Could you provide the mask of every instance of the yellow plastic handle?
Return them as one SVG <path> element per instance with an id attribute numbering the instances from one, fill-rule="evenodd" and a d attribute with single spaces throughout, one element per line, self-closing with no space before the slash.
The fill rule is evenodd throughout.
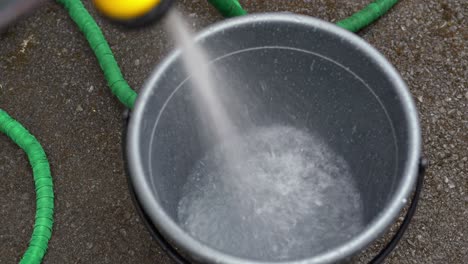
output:
<path id="1" fill-rule="evenodd" d="M 119 20 L 127 20 L 137 18 L 143 16 L 160 4 L 161 0 L 93 0 L 96 7 L 102 14 L 111 18 Z"/>

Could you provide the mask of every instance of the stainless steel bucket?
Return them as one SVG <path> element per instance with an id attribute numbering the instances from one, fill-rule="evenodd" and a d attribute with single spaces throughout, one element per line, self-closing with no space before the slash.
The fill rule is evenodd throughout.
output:
<path id="1" fill-rule="evenodd" d="M 344 261 L 360 251 L 380 236 L 392 224 L 407 202 L 417 180 L 421 153 L 420 127 L 415 106 L 407 87 L 397 72 L 381 54 L 359 37 L 334 25 L 314 18 L 284 13 L 270 13 L 227 20 L 209 27 L 198 35 L 197 39 L 210 53 L 212 60 L 210 64 L 223 73 L 223 85 L 235 87 L 246 98 L 258 98 L 243 102 L 255 123 L 263 125 L 277 123 L 306 127 L 322 135 L 330 146 L 348 162 L 364 202 L 365 230 L 338 246 L 305 258 L 290 260 L 286 263 L 332 263 Z M 202 157 L 208 148 L 197 132 L 199 119 L 191 106 L 190 83 L 180 61 L 180 52 L 175 51 L 159 65 L 143 88 L 129 122 L 126 148 L 131 183 L 135 190 L 136 196 L 151 224 L 191 261 L 205 263 L 268 263 L 269 260 L 248 259 L 207 246 L 189 235 L 178 225 L 177 210 L 181 190 L 194 163 Z"/>

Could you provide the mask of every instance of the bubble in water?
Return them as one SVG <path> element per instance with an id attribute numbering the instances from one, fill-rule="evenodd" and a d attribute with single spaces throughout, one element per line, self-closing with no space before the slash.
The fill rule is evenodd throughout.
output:
<path id="1" fill-rule="evenodd" d="M 183 194 L 178 206 L 178 216 L 181 226 L 195 238 L 208 245 L 226 253 L 241 257 L 266 261 L 299 259 L 309 257 L 343 243 L 361 230 L 363 225 L 361 196 L 355 186 L 347 164 L 317 137 L 292 127 L 276 126 L 255 129 L 241 137 L 217 146 L 196 164 L 183 189 Z M 232 152 L 243 156 L 227 160 L 223 157 L 232 157 Z"/>

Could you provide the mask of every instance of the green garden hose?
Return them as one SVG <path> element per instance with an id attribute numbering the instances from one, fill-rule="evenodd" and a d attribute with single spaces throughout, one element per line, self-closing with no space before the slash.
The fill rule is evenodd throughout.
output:
<path id="1" fill-rule="evenodd" d="M 337 25 L 350 31 L 356 32 L 371 24 L 387 12 L 392 7 L 399 1 L 397 0 L 376 0 L 370 4 L 360 11 L 347 18 L 337 22 Z M 228 17 L 233 17 L 248 14 L 241 6 L 237 0 L 208 0 L 208 2 L 214 6 L 223 16 Z"/>
<path id="2" fill-rule="evenodd" d="M 247 14 L 247 12 L 245 11 L 237 0 L 208 0 L 208 2 L 212 5 L 225 17 L 232 17 L 239 16 Z"/>
<path id="3" fill-rule="evenodd" d="M 84 34 L 96 56 L 99 62 L 100 66 L 104 73 L 105 77 L 112 92 L 127 108 L 133 109 L 137 96 L 136 92 L 132 90 L 124 78 L 111 50 L 101 30 L 94 20 L 85 8 L 80 0 L 57 0 L 58 3 L 62 4 L 69 14 L 72 19 Z"/>
<path id="4" fill-rule="evenodd" d="M 339 26 L 353 32 L 356 32 L 371 24 L 387 12 L 388 12 L 390 8 L 394 6 L 399 0 L 376 0 L 370 4 L 360 11 L 357 12 L 351 16 L 336 23 Z"/>
<path id="5" fill-rule="evenodd" d="M 29 246 L 20 261 L 21 264 L 37 264 L 41 263 L 43 258 L 46 253 L 48 247 L 48 243 L 51 237 L 53 225 L 54 205 L 54 198 L 53 183 L 51 175 L 49 163 L 42 147 L 35 137 L 31 134 L 19 123 L 12 118 L 4 111 L 0 108 L 0 132 L 4 133 L 20 147 L 27 155 L 32 168 L 34 178 L 36 194 L 36 209 L 35 222 L 33 231 Z"/>

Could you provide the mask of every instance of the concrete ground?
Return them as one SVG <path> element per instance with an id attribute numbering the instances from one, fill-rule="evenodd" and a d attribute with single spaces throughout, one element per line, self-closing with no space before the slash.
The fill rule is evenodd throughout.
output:
<path id="1" fill-rule="evenodd" d="M 44 263 L 173 263 L 151 238 L 136 213 L 128 193 L 122 158 L 121 140 L 123 125 L 121 117 L 124 108 L 110 93 L 97 63 L 85 39 L 58 4 L 48 2 L 28 17 L 18 22 L 0 36 L 0 106 L 25 125 L 42 143 L 50 158 L 56 191 L 56 220 L 53 236 Z M 407 233 L 394 253 L 388 258 L 387 263 L 468 263 L 468 110 L 467 29 L 468 3 L 463 0 L 403 0 L 386 16 L 359 34 L 377 48 L 396 66 L 409 86 L 419 109 L 423 129 L 424 151 L 431 164 L 428 171 L 419 209 Z M 24 155 L 7 137 L 0 134 L 0 263 L 13 263 L 18 261 L 26 247 L 31 233 L 34 216 L 34 190 L 30 168 Z M 101 26 L 130 85 L 138 90 L 152 69 L 171 48 L 172 44 L 160 25 L 137 31 L 124 31 L 99 18 L 87 2 L 88 8 Z M 241 0 L 249 12 L 290 11 L 314 16 L 331 21 L 343 18 L 364 6 L 369 0 L 348 1 L 342 0 L 291 1 L 281 0 Z M 198 29 L 222 19 L 204 0 L 184 0 L 177 4 Z M 354 260 L 362 264 L 373 255 L 379 247 L 378 243 Z"/>

